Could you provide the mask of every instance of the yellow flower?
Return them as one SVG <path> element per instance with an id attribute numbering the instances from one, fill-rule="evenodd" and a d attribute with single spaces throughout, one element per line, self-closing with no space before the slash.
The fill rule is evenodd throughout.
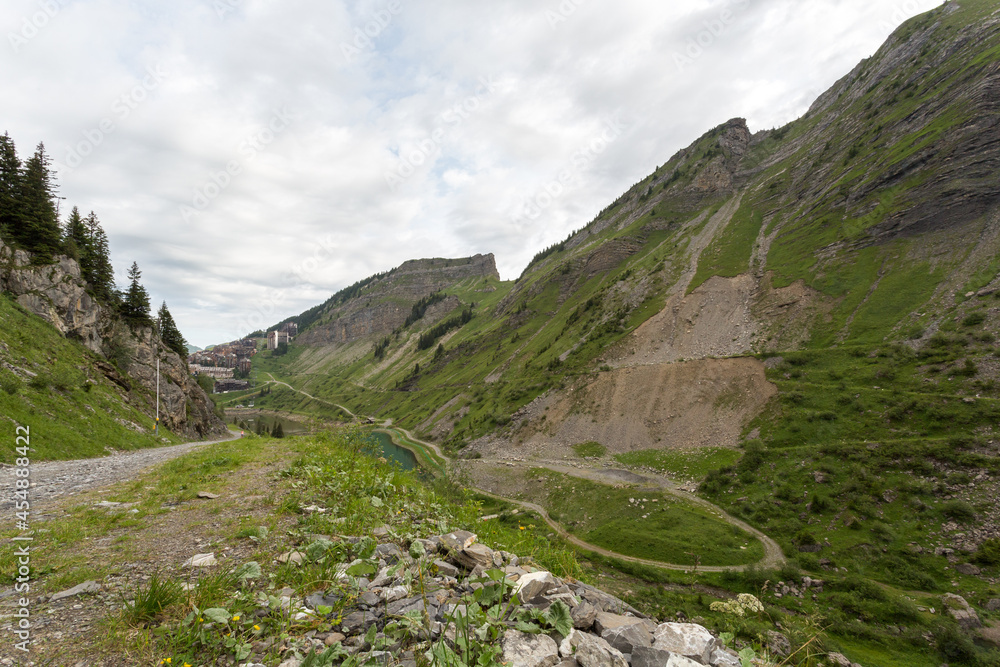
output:
<path id="1" fill-rule="evenodd" d="M 523 526 L 519 526 L 519 530 L 525 530 L 525 527 Z"/>
<path id="2" fill-rule="evenodd" d="M 254 625 L 253 628 L 256 631 L 260 631 L 261 629 L 262 628 L 258 625 Z"/>
<path id="3" fill-rule="evenodd" d="M 238 621 L 240 620 L 240 616 L 239 615 L 235 615 L 232 620 L 234 621 Z"/>
<path id="4" fill-rule="evenodd" d="M 198 622 L 203 622 L 203 618 L 199 617 L 198 620 Z"/>
<path id="5" fill-rule="evenodd" d="M 185 667 L 193 667 L 190 663 L 186 663 L 185 661 L 184 666 Z"/>

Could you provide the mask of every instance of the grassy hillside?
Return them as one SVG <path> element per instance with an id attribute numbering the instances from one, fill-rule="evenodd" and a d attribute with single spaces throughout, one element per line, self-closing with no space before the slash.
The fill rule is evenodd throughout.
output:
<path id="1" fill-rule="evenodd" d="M 0 461 L 13 463 L 15 456 L 15 430 L 19 425 L 30 429 L 33 460 L 69 459 L 107 454 L 110 450 L 125 450 L 156 446 L 180 440 L 164 429 L 159 439 L 152 436 L 154 421 L 131 405 L 130 392 L 109 379 L 109 375 L 130 387 L 131 391 L 140 391 L 120 377 L 113 367 L 78 343 L 64 338 L 54 327 L 23 309 L 4 293 L 0 298 L 0 325 L 5 333 L 0 348 Z"/>

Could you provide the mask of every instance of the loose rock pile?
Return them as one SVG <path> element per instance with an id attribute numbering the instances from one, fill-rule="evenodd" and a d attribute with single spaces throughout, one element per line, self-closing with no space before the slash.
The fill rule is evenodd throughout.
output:
<path id="1" fill-rule="evenodd" d="M 513 667 L 741 667 L 740 659 L 705 628 L 691 623 L 658 623 L 619 599 L 581 582 L 565 581 L 515 555 L 479 544 L 472 533 L 461 531 L 414 542 L 407 548 L 391 542 L 379 543 L 369 561 L 379 560 L 371 578 L 347 575 L 361 560 L 337 569 L 342 585 L 298 599 L 290 588 L 280 592 L 280 609 L 260 608 L 259 617 L 284 613 L 301 620 L 322 615 L 319 610 L 340 606 L 340 621 L 330 633 L 312 633 L 288 644 L 279 667 L 299 667 L 310 653 L 332 652 L 338 644 L 346 655 L 357 657 L 359 664 L 416 666 L 418 657 L 442 640 L 454 650 L 461 634 L 461 619 L 474 603 L 475 593 L 488 585 L 502 588 L 497 640 L 503 652 L 497 659 Z M 526 628 L 516 620 L 527 610 L 563 618 L 561 629 Z M 241 667 L 266 667 L 253 660 L 274 647 L 263 642 Z M 400 621 L 414 621 L 414 631 L 400 638 Z M 345 598 L 345 590 L 356 591 Z"/>

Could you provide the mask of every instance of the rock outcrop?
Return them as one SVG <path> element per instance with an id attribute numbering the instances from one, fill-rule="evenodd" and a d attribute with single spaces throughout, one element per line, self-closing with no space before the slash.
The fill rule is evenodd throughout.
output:
<path id="1" fill-rule="evenodd" d="M 130 329 L 112 312 L 92 298 L 82 277 L 79 264 L 73 259 L 60 256 L 53 264 L 33 265 L 29 253 L 6 246 L 0 241 L 0 288 L 12 294 L 23 308 L 47 321 L 66 337 L 77 340 L 93 352 L 117 365 L 101 362 L 96 364 L 97 370 L 125 391 L 132 392 L 149 416 L 155 415 L 156 357 L 160 359 L 161 424 L 175 433 L 192 438 L 202 438 L 226 433 L 225 425 L 215 413 L 210 399 L 189 374 L 185 360 L 156 341 L 151 328 Z M 137 387 L 145 391 L 134 392 Z"/>
<path id="2" fill-rule="evenodd" d="M 331 304 L 320 316 L 318 321 L 298 336 L 296 343 L 317 346 L 347 344 L 359 339 L 387 335 L 402 325 L 410 314 L 412 306 L 421 299 L 469 278 L 499 278 L 494 256 L 489 254 L 460 259 L 425 259 L 408 261 L 387 274 L 368 283 L 356 296 L 338 304 Z M 428 321 L 444 316 L 447 312 L 439 303 L 425 314 Z M 457 302 L 444 302 L 456 307 Z"/>

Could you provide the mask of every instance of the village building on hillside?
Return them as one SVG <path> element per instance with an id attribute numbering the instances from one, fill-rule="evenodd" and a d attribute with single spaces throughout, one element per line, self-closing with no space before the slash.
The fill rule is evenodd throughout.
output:
<path id="1" fill-rule="evenodd" d="M 272 331 L 268 333 L 268 350 L 274 350 L 278 349 L 278 346 L 283 343 L 287 345 L 290 342 L 291 338 L 287 331 Z"/>

